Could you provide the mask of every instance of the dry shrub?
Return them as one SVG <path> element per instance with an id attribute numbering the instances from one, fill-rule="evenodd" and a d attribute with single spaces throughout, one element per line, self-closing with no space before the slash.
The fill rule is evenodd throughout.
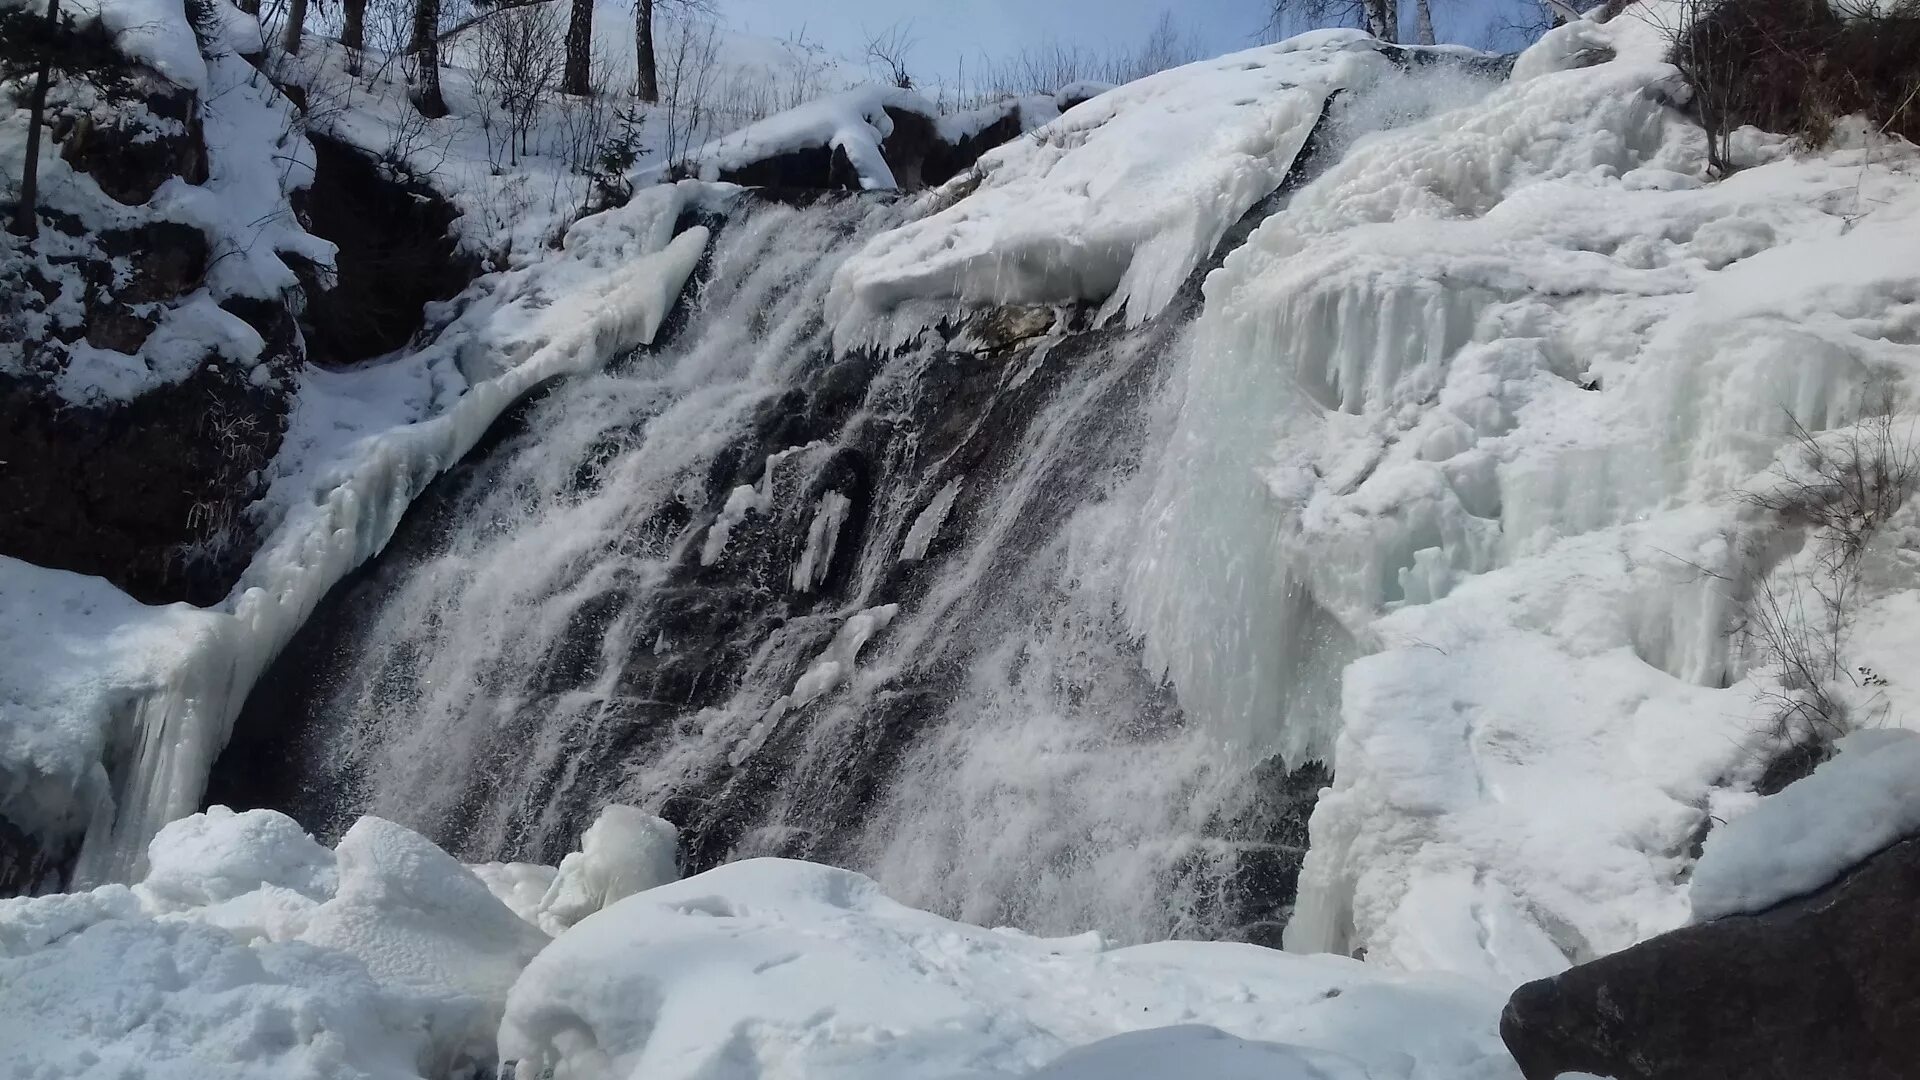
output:
<path id="1" fill-rule="evenodd" d="M 1836 117 L 1863 113 L 1875 127 L 1920 143 L 1920 2 L 1859 0 L 1840 5 L 1844 16 L 1827 0 L 1692 0 L 1682 6 L 1684 30 L 1676 30 L 1672 58 L 1696 89 L 1695 110 L 1709 133 L 1712 164 L 1723 172 L 1729 167 L 1727 137 L 1742 124 L 1799 137 L 1806 145 L 1819 146 L 1830 137 Z"/>

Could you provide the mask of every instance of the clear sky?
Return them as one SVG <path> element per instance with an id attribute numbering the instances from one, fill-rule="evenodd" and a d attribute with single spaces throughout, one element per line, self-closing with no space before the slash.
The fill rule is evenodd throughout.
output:
<path id="1" fill-rule="evenodd" d="M 779 38 L 801 34 L 849 58 L 860 59 L 868 35 L 882 32 L 896 24 L 909 24 L 917 44 L 912 55 L 913 65 L 937 75 L 952 72 L 961 58 L 1010 55 L 1024 44 L 1048 38 L 1089 48 L 1132 47 L 1145 39 L 1163 11 L 1170 11 L 1210 55 L 1256 44 L 1267 21 L 1268 0 L 964 0 L 713 0 L 727 23 L 736 29 Z M 1436 26 L 1440 38 L 1481 45 L 1488 11 L 1495 0 L 1434 0 Z"/>

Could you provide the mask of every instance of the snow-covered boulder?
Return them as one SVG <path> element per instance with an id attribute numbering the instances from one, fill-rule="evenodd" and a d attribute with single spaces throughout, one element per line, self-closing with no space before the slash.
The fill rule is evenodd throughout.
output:
<path id="1" fill-rule="evenodd" d="M 1501 1034 L 1528 1080 L 1549 1080 L 1575 1071 L 1625 1080 L 1695 1080 L 1706 1076 L 1862 1078 L 1908 1076 L 1920 1054 L 1920 925 L 1912 915 L 1920 905 L 1920 839 L 1907 839 L 1881 851 L 1823 890 L 1756 915 L 1736 915 L 1674 931 L 1516 990 L 1501 1019 Z"/>

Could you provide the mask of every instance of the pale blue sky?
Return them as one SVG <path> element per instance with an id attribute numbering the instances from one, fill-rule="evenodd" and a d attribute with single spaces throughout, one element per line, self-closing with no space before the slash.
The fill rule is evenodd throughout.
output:
<path id="1" fill-rule="evenodd" d="M 951 73 L 961 57 L 1005 56 L 1029 42 L 1047 37 L 1088 47 L 1134 46 L 1146 37 L 1163 11 L 1173 11 L 1180 23 L 1213 54 L 1253 45 L 1266 21 L 1266 0 L 957 0 L 714 0 L 728 24 L 739 30 L 785 38 L 804 31 L 809 38 L 853 59 L 862 56 L 866 36 L 909 21 L 917 43 L 912 60 L 931 73 Z M 1434 0 L 1436 25 L 1441 39 L 1483 44 L 1488 13 L 1498 0 Z"/>

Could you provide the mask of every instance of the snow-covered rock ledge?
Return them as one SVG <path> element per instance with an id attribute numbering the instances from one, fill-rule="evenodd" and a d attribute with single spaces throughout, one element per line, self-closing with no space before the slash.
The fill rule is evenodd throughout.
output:
<path id="1" fill-rule="evenodd" d="M 268 540 L 227 600 L 213 609 L 141 606 L 98 580 L 0 559 L 0 815 L 43 844 L 55 848 L 85 833 L 72 879 L 85 884 L 136 878 L 147 842 L 165 822 L 193 812 L 247 690 L 335 581 L 384 546 L 411 501 L 434 477 L 460 459 L 510 404 L 547 379 L 594 369 L 629 348 L 651 342 L 706 247 L 707 230 L 696 225 L 675 236 L 675 223 L 694 199 L 727 199 L 727 191 L 692 182 L 649 189 L 622 208 L 583 220 L 568 232 L 563 250 L 531 266 L 485 277 L 449 306 L 456 313 L 430 346 L 404 357 L 352 373 L 306 372 L 264 507 Z"/>
<path id="2" fill-rule="evenodd" d="M 671 884 L 672 826 L 615 806 L 559 869 L 515 864 L 466 867 L 404 827 L 364 817 L 329 851 L 274 811 L 212 811 L 169 824 L 154 840 L 143 880 L 81 893 L 0 901 L 0 1038 L 12 1066 L 34 1076 L 443 1077 L 507 1062 L 557 1080 L 690 1080 L 717 1075 L 774 1080 L 1163 1076 L 1309 1076 L 1340 1080 L 1407 1074 L 1437 1080 L 1503 1080 L 1516 1076 L 1494 1032 L 1498 995 L 1446 976 L 1390 975 L 1340 957 L 1299 957 L 1248 945 L 1184 942 L 1111 949 L 1096 935 L 1050 939 L 959 924 L 888 901 L 868 878 L 836 868 L 769 858 L 738 863 Z"/>

